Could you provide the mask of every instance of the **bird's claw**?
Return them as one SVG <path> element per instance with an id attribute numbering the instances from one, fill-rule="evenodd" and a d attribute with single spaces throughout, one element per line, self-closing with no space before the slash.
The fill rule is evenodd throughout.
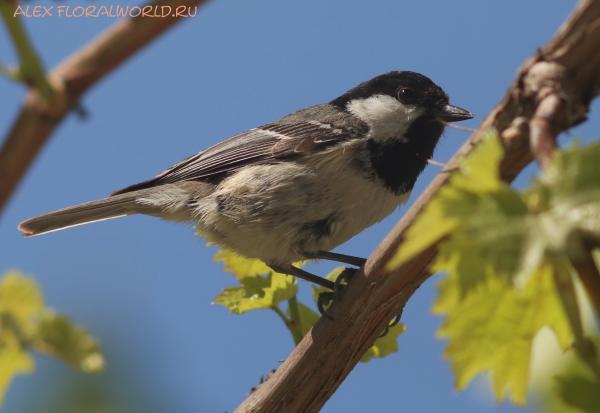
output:
<path id="1" fill-rule="evenodd" d="M 402 311 L 396 315 L 392 321 L 392 322 L 387 325 L 382 333 L 378 338 L 381 338 L 385 336 L 389 333 L 390 328 L 395 326 L 400 322 L 401 314 L 402 316 Z"/>
<path id="2" fill-rule="evenodd" d="M 334 319 L 327 313 L 325 308 L 324 307 L 329 305 L 333 300 L 335 296 L 335 292 L 329 291 L 327 292 L 321 292 L 318 297 L 317 302 L 317 306 L 320 313 L 322 315 L 330 319 L 330 321 Z"/>
<path id="3" fill-rule="evenodd" d="M 341 302 L 341 292 L 345 284 L 347 284 L 350 280 L 356 273 L 359 270 L 355 268 L 346 267 L 339 275 L 334 282 L 334 289 L 335 297 Z M 342 285 L 342 281 L 346 283 Z"/>
<path id="4" fill-rule="evenodd" d="M 333 291 L 324 292 L 320 293 L 317 302 L 317 306 L 320 314 L 332 320 L 334 319 L 327 313 L 325 307 L 327 306 L 335 299 L 341 300 L 341 292 L 344 287 L 350 280 L 354 276 L 358 269 L 354 268 L 346 267 L 339 275 L 334 282 L 334 286 Z"/>

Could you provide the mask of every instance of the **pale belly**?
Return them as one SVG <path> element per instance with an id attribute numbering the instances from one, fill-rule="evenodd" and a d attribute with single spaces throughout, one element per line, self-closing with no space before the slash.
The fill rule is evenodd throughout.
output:
<path id="1" fill-rule="evenodd" d="M 214 193 L 202 200 L 195 209 L 197 233 L 211 241 L 248 258 L 257 258 L 271 265 L 289 264 L 303 259 L 302 252 L 328 251 L 338 246 L 363 230 L 382 220 L 408 199 L 409 193 L 396 195 L 381 184 L 375 183 L 351 165 L 349 153 L 343 156 L 320 155 L 318 164 L 309 166 L 291 162 L 275 165 L 264 165 L 247 168 L 222 182 Z"/>

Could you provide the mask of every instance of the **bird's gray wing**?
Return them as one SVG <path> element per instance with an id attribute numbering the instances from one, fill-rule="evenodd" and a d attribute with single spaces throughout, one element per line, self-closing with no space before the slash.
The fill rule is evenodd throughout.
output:
<path id="1" fill-rule="evenodd" d="M 115 195 L 160 185 L 195 180 L 205 180 L 215 184 L 227 174 L 245 166 L 279 162 L 299 155 L 318 151 L 340 142 L 356 138 L 365 130 L 366 124 L 352 128 L 349 122 L 354 120 L 349 114 L 340 110 L 328 108 L 324 109 L 320 106 L 315 106 L 294 113 L 275 122 L 237 135 L 182 161 L 148 181 L 133 185 L 110 194 Z M 321 122 L 312 121 L 316 116 Z"/>

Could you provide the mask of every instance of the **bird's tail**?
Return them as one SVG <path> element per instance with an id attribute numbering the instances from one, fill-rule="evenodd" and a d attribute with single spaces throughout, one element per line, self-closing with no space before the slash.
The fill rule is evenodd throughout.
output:
<path id="1" fill-rule="evenodd" d="M 81 204 L 45 214 L 34 218 L 29 219 L 19 224 L 18 228 L 22 231 L 24 236 L 29 237 L 88 223 L 131 215 L 138 213 L 144 213 L 145 206 L 136 201 L 141 191 L 136 191 L 113 196 Z"/>

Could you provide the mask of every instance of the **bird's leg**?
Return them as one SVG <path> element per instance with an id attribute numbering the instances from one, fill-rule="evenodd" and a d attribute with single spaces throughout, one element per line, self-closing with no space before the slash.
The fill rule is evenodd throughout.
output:
<path id="1" fill-rule="evenodd" d="M 325 251 L 321 250 L 313 253 L 303 252 L 300 253 L 306 258 L 309 259 L 322 259 L 344 263 L 360 267 L 366 262 L 367 259 L 348 255 Z"/>
<path id="2" fill-rule="evenodd" d="M 357 269 L 351 268 L 345 268 L 343 272 L 336 278 L 335 283 L 323 278 L 291 265 L 287 266 L 269 265 L 270 268 L 277 272 L 291 275 L 332 290 L 334 292 L 324 292 L 320 293 L 317 302 L 318 309 L 321 314 L 331 319 L 324 308 L 336 297 L 340 300 L 340 293 L 343 287 L 352 277 L 356 273 Z M 314 253 L 301 252 L 301 255 L 308 259 L 322 259 L 344 263 L 361 267 L 367 259 L 342 254 L 325 251 L 318 251 Z"/>
<path id="3" fill-rule="evenodd" d="M 275 265 L 267 265 L 276 272 L 291 275 L 332 290 L 335 288 L 334 282 L 328 280 L 291 265 L 282 267 Z"/>
<path id="4" fill-rule="evenodd" d="M 366 261 L 366 259 L 332 252 L 319 250 L 319 251 L 313 253 L 303 252 L 300 254 L 309 259 L 322 259 L 334 261 L 362 267 Z M 340 292 L 343 287 L 342 281 L 343 282 L 347 283 L 358 270 L 351 268 L 345 268 L 335 281 L 334 286 L 335 297 L 341 300 Z"/>

